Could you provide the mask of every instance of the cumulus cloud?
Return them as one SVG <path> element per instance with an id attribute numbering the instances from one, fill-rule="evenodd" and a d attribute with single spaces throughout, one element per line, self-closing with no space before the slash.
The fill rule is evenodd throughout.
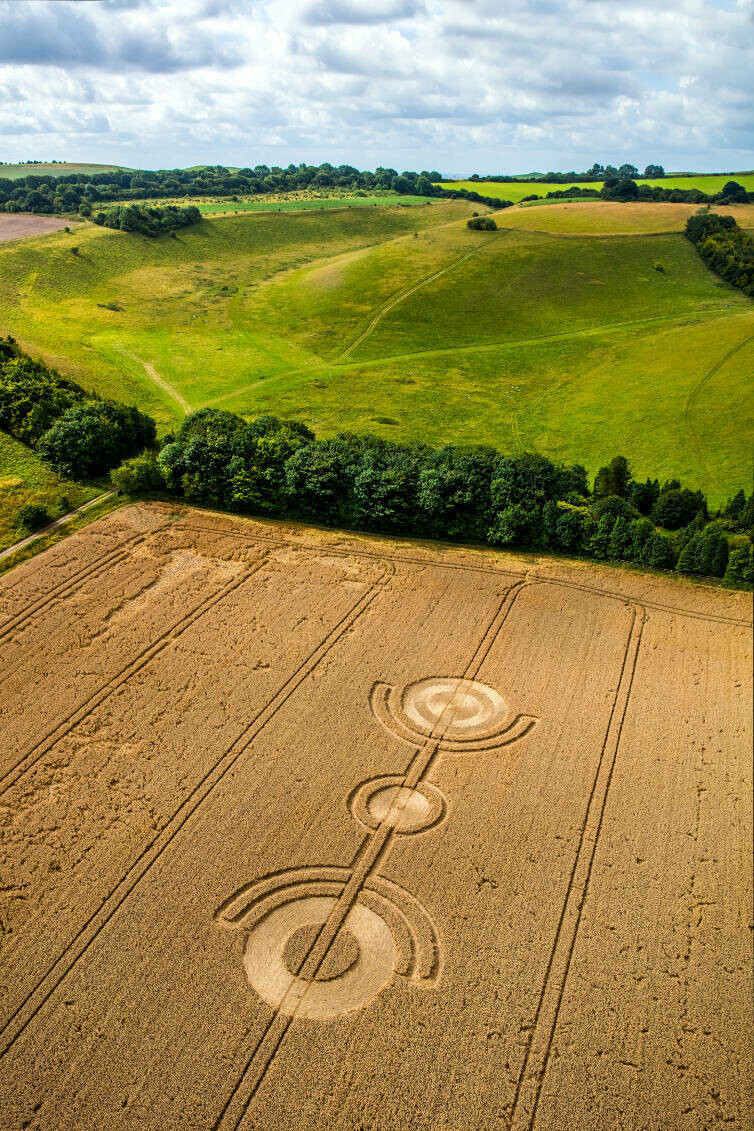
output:
<path id="1" fill-rule="evenodd" d="M 324 160 L 368 166 L 385 163 L 400 168 L 441 168 L 446 174 L 585 167 L 595 161 L 660 161 L 668 168 L 750 168 L 754 163 L 754 68 L 754 0 L 589 0 L 431 0 L 102 0 L 93 4 L 66 0 L 0 0 L 0 155 L 5 161 L 32 156 L 153 166 L 215 162 L 245 164 Z"/>

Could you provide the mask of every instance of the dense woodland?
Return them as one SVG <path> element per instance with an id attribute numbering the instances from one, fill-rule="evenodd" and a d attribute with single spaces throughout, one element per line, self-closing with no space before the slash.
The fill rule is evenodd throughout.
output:
<path id="1" fill-rule="evenodd" d="M 196 206 L 179 207 L 175 206 L 155 207 L 130 204 L 132 205 L 115 205 L 95 213 L 92 218 L 95 224 L 128 232 L 137 232 L 151 236 L 189 226 L 201 220 L 201 213 Z"/>
<path id="2" fill-rule="evenodd" d="M 38 360 L 27 357 L 12 338 L 0 338 L 0 428 L 37 451 L 63 477 L 78 479 L 92 478 L 105 473 L 126 458 L 155 443 L 156 427 L 153 420 L 133 407 L 98 398 Z"/>
<path id="3" fill-rule="evenodd" d="M 159 452 L 145 452 L 112 473 L 116 487 L 128 494 L 166 493 L 192 502 L 244 514 L 292 517 L 320 523 L 389 533 L 551 551 L 609 561 L 630 561 L 647 566 L 746 582 L 754 580 L 751 533 L 754 522 L 754 499 L 740 491 L 718 514 L 710 515 L 704 494 L 683 487 L 679 481 L 635 480 L 626 458 L 617 457 L 599 471 L 591 487 L 584 466 L 562 466 L 535 452 L 506 457 L 492 448 L 395 444 L 368 434 L 343 434 L 319 441 L 304 424 L 265 416 L 250 422 L 224 410 L 204 409 L 187 416 L 177 435 L 166 437 Z"/>
<path id="4" fill-rule="evenodd" d="M 417 195 L 431 197 L 463 197 L 498 209 L 512 203 L 461 189 L 446 190 L 437 184 L 442 178 L 437 171 L 403 172 L 380 167 L 373 172 L 361 171 L 346 165 L 335 167 L 327 163 L 319 166 L 290 165 L 285 169 L 260 165 L 234 172 L 222 166 L 183 170 L 139 171 L 115 171 L 92 174 L 73 173 L 60 176 L 32 174 L 17 180 L 0 177 L 0 211 L 42 213 L 78 212 L 83 216 L 90 216 L 97 204 L 115 201 L 122 202 L 197 196 L 242 196 L 308 190 L 348 190 L 354 192 L 392 191 L 402 195 Z"/>

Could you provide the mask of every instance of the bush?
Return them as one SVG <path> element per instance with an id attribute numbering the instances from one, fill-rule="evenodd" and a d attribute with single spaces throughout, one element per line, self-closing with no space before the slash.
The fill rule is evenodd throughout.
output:
<path id="1" fill-rule="evenodd" d="M 38 445 L 39 454 L 51 464 L 59 475 L 74 478 L 89 478 L 104 473 L 127 457 L 154 443 L 156 430 L 154 421 L 134 408 L 107 401 L 94 401 L 69 407 L 42 437 Z"/>
<path id="2" fill-rule="evenodd" d="M 702 513 L 706 516 L 706 501 L 702 492 L 692 492 L 687 489 L 669 489 L 661 492 L 652 509 L 652 518 L 656 524 L 670 530 L 677 530 L 689 524 L 697 514 Z"/>
<path id="3" fill-rule="evenodd" d="M 494 219 L 488 216 L 474 216 L 467 220 L 467 228 L 474 230 L 493 231 L 497 230 L 497 225 Z"/>
<path id="4" fill-rule="evenodd" d="M 136 496 L 147 494 L 165 488 L 165 481 L 155 453 L 151 451 L 146 451 L 138 455 L 126 460 L 111 472 L 111 478 L 114 486 L 120 494 Z"/>
<path id="5" fill-rule="evenodd" d="M 31 533 L 51 523 L 52 519 L 48 511 L 44 506 L 35 504 L 26 504 L 20 508 L 17 517 L 17 525 L 20 530 L 26 533 Z"/>
<path id="6" fill-rule="evenodd" d="M 754 583 L 754 547 L 750 544 L 736 547 L 731 550 L 725 574 L 725 580 L 740 583 Z"/>

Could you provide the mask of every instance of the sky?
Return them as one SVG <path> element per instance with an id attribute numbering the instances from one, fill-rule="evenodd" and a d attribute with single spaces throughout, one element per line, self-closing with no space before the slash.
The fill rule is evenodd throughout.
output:
<path id="1" fill-rule="evenodd" d="M 0 160 L 53 159 L 160 169 L 206 163 L 245 166 L 306 162 L 439 170 L 444 176 L 584 169 L 594 163 L 660 163 L 668 170 L 726 171 L 754 169 L 754 0 L 0 0 Z"/>

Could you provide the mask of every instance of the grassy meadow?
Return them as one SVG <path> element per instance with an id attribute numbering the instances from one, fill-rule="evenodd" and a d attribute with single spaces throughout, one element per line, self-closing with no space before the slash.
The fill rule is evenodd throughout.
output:
<path id="1" fill-rule="evenodd" d="M 102 492 L 102 487 L 81 485 L 61 478 L 29 448 L 5 433 L 0 432 L 0 551 L 26 535 L 17 529 L 17 516 L 21 507 L 28 504 L 47 506 L 53 519 L 61 514 L 60 500 L 68 500 L 65 511 L 75 508 Z"/>
<path id="2" fill-rule="evenodd" d="M 563 235 L 649 235 L 683 231 L 689 217 L 699 211 L 699 206 L 689 204 L 632 202 L 626 203 L 599 201 L 583 199 L 569 201 L 533 202 L 495 213 L 496 223 L 503 228 L 519 228 Z M 733 216 L 742 228 L 754 228 L 754 204 L 738 204 L 730 206 L 712 206 L 715 213 Z"/>
<path id="3" fill-rule="evenodd" d="M 461 200 L 412 209 L 392 207 L 272 212 L 210 218 L 172 238 L 149 239 L 93 227 L 0 246 L 0 329 L 84 384 L 137 405 L 156 416 L 162 432 L 177 425 L 186 410 L 211 405 L 251 415 L 269 411 L 306 420 L 320 435 L 344 429 L 369 430 L 393 439 L 492 444 L 506 452 L 535 448 L 553 457 L 584 462 L 591 473 L 619 451 L 631 456 L 637 474 L 677 475 L 718 502 L 750 480 L 744 395 L 754 367 L 754 306 L 708 271 L 679 231 L 661 231 L 671 210 L 690 206 L 578 204 L 594 217 L 588 231 L 550 232 L 511 225 L 492 233 L 468 231 L 464 223 L 475 207 Z M 517 208 L 497 217 L 501 224 L 527 213 Z M 622 209 L 624 235 L 608 234 Z M 673 213 L 673 223 L 682 228 L 686 216 Z"/>
<path id="4" fill-rule="evenodd" d="M 570 186 L 566 183 L 554 183 L 535 181 L 520 181 L 504 183 L 495 182 L 459 180 L 461 181 L 443 181 L 442 188 L 452 191 L 454 188 L 475 191 L 484 196 L 508 200 L 518 204 L 524 197 L 534 194 L 545 196 L 548 191 L 562 191 Z M 703 192 L 711 194 L 718 193 L 729 180 L 734 180 L 741 184 L 748 191 L 754 191 L 754 172 L 725 174 L 697 174 L 686 176 L 655 178 L 635 177 L 637 185 L 645 184 L 670 189 L 698 189 Z M 600 190 L 603 182 L 573 182 L 579 187 Z"/>

